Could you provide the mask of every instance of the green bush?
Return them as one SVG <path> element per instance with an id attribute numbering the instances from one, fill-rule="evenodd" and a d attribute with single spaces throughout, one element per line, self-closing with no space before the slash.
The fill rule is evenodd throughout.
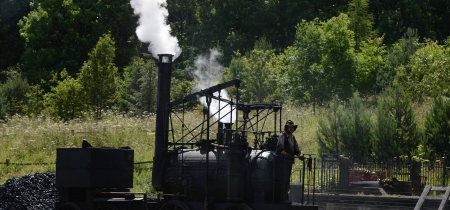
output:
<path id="1" fill-rule="evenodd" d="M 282 75 L 281 69 L 284 65 L 279 65 L 278 58 L 275 54 L 275 51 L 265 37 L 263 37 L 256 42 L 253 50 L 244 56 L 236 55 L 238 56 L 231 61 L 230 67 L 225 69 L 224 72 L 223 80 L 227 81 L 238 78 L 242 80 L 241 86 L 240 99 L 245 102 L 250 103 L 268 103 L 277 102 L 283 99 L 280 90 L 284 89 L 279 87 L 279 80 Z M 229 93 L 234 97 L 236 97 L 234 91 Z"/>
<path id="2" fill-rule="evenodd" d="M 44 90 L 42 89 L 40 83 L 36 85 L 30 86 L 30 92 L 26 94 L 27 100 L 28 102 L 25 107 L 25 112 L 30 116 L 36 116 L 42 113 L 42 112 L 45 108 L 46 104 L 44 98 Z"/>
<path id="3" fill-rule="evenodd" d="M 48 111 L 52 118 L 61 119 L 65 121 L 71 120 L 75 118 L 82 117 L 82 111 L 85 110 L 85 97 L 83 92 L 82 87 L 79 81 L 69 76 L 67 72 L 64 69 L 61 73 L 61 77 L 64 81 L 58 81 L 58 85 L 50 92 L 45 95 L 45 99 L 48 104 Z"/>
<path id="4" fill-rule="evenodd" d="M 2 120 L 6 120 L 7 115 L 7 111 L 9 104 L 6 97 L 1 93 L 1 91 L 0 92 L 0 119 Z M 1 89 L 1 85 L 0 88 Z"/>
<path id="5" fill-rule="evenodd" d="M 337 95 L 343 99 L 350 98 L 354 92 L 356 73 L 355 69 L 354 34 L 349 28 L 350 20 L 347 15 L 342 14 L 337 17 L 333 17 L 326 22 L 322 22 L 317 19 L 310 22 L 302 21 L 297 28 L 296 39 L 292 47 L 288 48 L 286 55 L 289 59 L 289 63 L 286 77 L 288 80 L 287 87 L 283 87 L 290 95 L 293 101 L 304 102 L 311 102 L 320 104 L 329 101 L 333 95 Z"/>
<path id="6" fill-rule="evenodd" d="M 0 90 L 0 95 L 7 98 L 6 99 L 6 103 L 9 104 L 7 111 L 8 115 L 11 116 L 15 114 L 23 114 L 24 112 L 24 107 L 27 102 L 26 94 L 30 91 L 30 87 L 27 81 L 28 80 L 21 77 L 13 77 L 15 78 L 8 79 L 2 86 Z"/>
<path id="7" fill-rule="evenodd" d="M 419 49 L 412 55 L 408 65 L 402 68 L 399 68 L 399 79 L 412 94 L 414 100 L 423 101 L 426 97 L 437 96 L 441 95 L 446 97 L 450 97 L 450 83 L 449 79 L 450 69 L 450 65 L 448 61 L 450 60 L 450 48 L 440 45 L 436 42 L 430 41 L 428 40 L 425 46 Z"/>

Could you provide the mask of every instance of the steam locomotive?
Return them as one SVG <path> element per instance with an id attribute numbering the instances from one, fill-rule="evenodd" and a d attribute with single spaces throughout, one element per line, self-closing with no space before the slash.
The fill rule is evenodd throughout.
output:
<path id="1" fill-rule="evenodd" d="M 225 210 L 302 209 L 318 209 L 318 206 L 286 202 L 285 192 L 289 180 L 285 180 L 284 170 L 277 170 L 275 147 L 279 133 L 282 129 L 281 118 L 282 107 L 278 104 L 249 104 L 239 103 L 239 88 L 241 81 L 237 79 L 210 87 L 177 100 L 170 102 L 172 55 L 162 53 L 159 57 L 158 87 L 154 154 L 152 174 L 152 184 L 155 190 L 161 192 L 157 198 L 147 198 L 145 193 L 130 193 L 133 183 L 133 171 L 134 151 L 129 148 L 105 148 L 91 147 L 86 142 L 82 148 L 57 148 L 56 173 L 56 183 L 60 190 L 60 198 L 55 207 L 59 210 L 93 209 L 98 210 L 152 209 L 159 210 L 195 210 L 208 209 Z M 204 97 L 206 105 L 203 109 L 203 120 L 191 127 L 184 121 L 185 103 Z M 230 100 L 221 96 L 221 90 L 233 87 L 236 91 L 236 100 Z M 174 135 L 175 129 L 173 125 L 174 118 L 180 120 L 182 134 Z M 275 121 L 273 130 L 264 127 L 268 119 Z M 218 103 L 218 109 L 212 110 L 211 103 Z M 250 142 L 247 140 L 254 137 L 254 141 Z M 215 131 L 215 137 L 209 134 Z M 143 194 L 137 198 L 136 194 Z"/>

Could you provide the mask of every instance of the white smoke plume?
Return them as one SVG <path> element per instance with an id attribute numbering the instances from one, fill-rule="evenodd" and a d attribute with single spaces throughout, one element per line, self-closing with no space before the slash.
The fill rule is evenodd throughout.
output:
<path id="1" fill-rule="evenodd" d="M 222 72 L 221 71 L 225 68 L 219 64 L 217 60 L 222 54 L 213 48 L 208 55 L 203 55 L 197 56 L 195 63 L 195 67 L 193 71 L 191 71 L 195 79 L 196 83 L 193 88 L 193 92 L 197 92 L 203 89 L 205 89 L 218 84 L 220 80 Z M 221 108 L 226 107 L 218 114 L 214 115 L 215 119 L 218 120 L 220 115 L 221 120 L 220 121 L 224 123 L 235 122 L 235 109 L 230 117 L 229 113 L 231 109 L 231 106 L 224 102 L 220 102 L 220 108 L 219 107 L 219 100 L 212 99 L 210 107 L 210 113 L 212 114 L 216 113 Z M 220 91 L 220 97 L 225 99 L 230 100 L 227 91 L 224 89 Z M 206 100 L 205 96 L 198 99 L 205 106 L 207 106 Z M 219 93 L 215 91 L 214 96 L 219 97 Z"/>
<path id="2" fill-rule="evenodd" d="M 149 50 L 156 59 L 158 54 L 170 54 L 174 55 L 173 60 L 174 60 L 180 55 L 182 51 L 178 44 L 178 40 L 170 34 L 171 30 L 170 25 L 167 25 L 168 10 L 165 8 L 166 0 L 130 0 L 130 4 L 134 11 L 134 14 L 139 16 L 139 25 L 136 30 L 136 33 L 140 41 L 145 42 L 150 42 Z"/>

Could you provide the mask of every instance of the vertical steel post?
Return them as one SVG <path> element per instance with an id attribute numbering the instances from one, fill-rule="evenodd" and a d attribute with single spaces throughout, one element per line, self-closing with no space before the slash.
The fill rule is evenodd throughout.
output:
<path id="1" fill-rule="evenodd" d="M 445 154 L 442 158 L 442 165 L 443 175 L 442 186 L 444 187 L 447 185 L 445 184 L 446 180 L 445 182 L 446 176 L 446 171 L 445 173 L 446 165 L 446 157 Z"/>
<path id="2" fill-rule="evenodd" d="M 204 204 L 204 208 L 205 210 L 209 209 L 208 193 L 209 183 L 209 152 L 210 128 L 210 119 L 209 115 L 210 111 L 211 98 L 210 97 L 206 97 L 206 100 L 208 108 L 207 126 L 207 130 L 206 147 L 206 193 Z"/>
<path id="3" fill-rule="evenodd" d="M 313 203 L 312 203 L 314 206 L 315 191 L 315 179 L 316 165 L 316 158 L 313 159 L 314 163 L 314 170 L 313 174 L 314 172 L 313 177 Z"/>
<path id="4" fill-rule="evenodd" d="M 277 129 L 277 124 L 276 126 L 277 122 L 277 112 L 275 112 L 274 115 L 274 134 L 278 133 L 277 132 L 276 127 Z"/>
<path id="5" fill-rule="evenodd" d="M 302 185 L 302 204 L 304 204 L 304 195 L 305 179 L 305 160 L 303 160 L 303 170 Z"/>

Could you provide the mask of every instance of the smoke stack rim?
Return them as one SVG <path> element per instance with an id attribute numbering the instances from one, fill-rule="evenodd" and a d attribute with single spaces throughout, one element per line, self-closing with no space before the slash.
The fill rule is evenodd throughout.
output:
<path id="1" fill-rule="evenodd" d="M 172 60 L 174 55 L 170 54 L 158 54 L 159 58 L 159 63 L 172 63 Z"/>

